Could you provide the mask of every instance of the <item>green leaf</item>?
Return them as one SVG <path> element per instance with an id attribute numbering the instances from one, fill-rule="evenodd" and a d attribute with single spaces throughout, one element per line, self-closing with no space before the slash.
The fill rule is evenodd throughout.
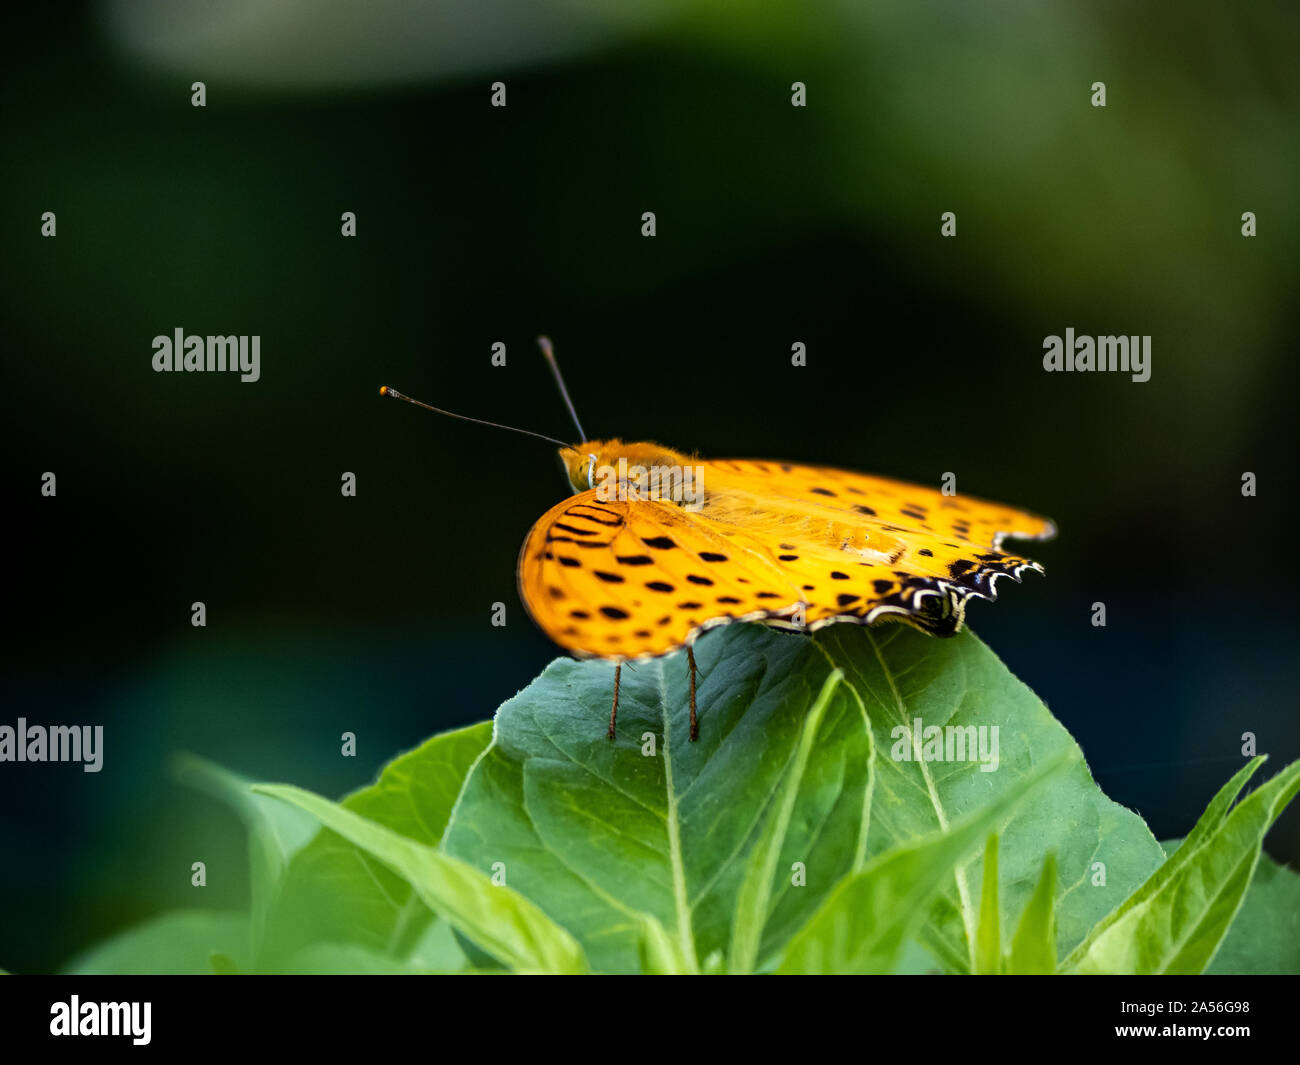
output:
<path id="1" fill-rule="evenodd" d="M 1002 968 L 1002 955 L 998 890 L 998 838 L 995 833 L 987 839 L 982 872 L 981 899 L 975 949 L 974 973 L 986 975 L 998 975 Z"/>
<path id="2" fill-rule="evenodd" d="M 1022 806 L 1000 832 L 1000 923 L 1009 927 L 1033 893 L 1044 852 L 1055 851 L 1064 885 L 1056 901 L 1058 950 L 1064 954 L 1159 866 L 1164 854 L 1142 819 L 1105 797 L 1092 779 L 1077 745 L 1041 702 L 969 631 L 949 639 L 934 639 L 899 625 L 876 629 L 837 624 L 818 633 L 815 640 L 862 698 L 873 731 L 878 758 L 868 848 L 872 856 L 931 833 L 1015 790 L 1032 768 L 1067 752 L 1077 760 L 1070 769 L 1049 781 L 1033 803 Z M 967 972 L 972 968 L 978 909 L 971 889 L 981 861 L 955 867 L 918 934 L 919 941 L 948 972 Z M 918 720 L 924 725 L 968 730 L 987 726 L 988 754 L 998 736 L 997 769 L 985 772 L 978 761 L 922 761 L 902 758 L 903 735 L 910 735 Z M 1105 864 L 1105 885 L 1094 886 L 1094 863 Z"/>
<path id="3" fill-rule="evenodd" d="M 230 806 L 243 820 L 249 835 L 250 879 L 252 900 L 251 927 L 254 964 L 260 958 L 266 933 L 267 917 L 291 859 L 318 830 L 314 820 L 300 811 L 254 794 L 251 781 L 218 765 L 192 755 L 179 755 L 173 761 L 173 772 L 178 781 L 205 792 Z"/>
<path id="4" fill-rule="evenodd" d="M 667 931 L 659 921 L 647 914 L 642 914 L 640 933 L 641 972 L 650 975 L 690 974 L 695 972 L 682 952 L 680 942 Z"/>
<path id="5" fill-rule="evenodd" d="M 248 971 L 251 964 L 251 942 L 248 914 L 205 910 L 178 910 L 160 916 L 113 936 L 70 961 L 63 971 L 71 975 L 202 975 L 213 973 L 212 959 L 215 954 L 230 959 L 238 971 Z"/>
<path id="6" fill-rule="evenodd" d="M 1236 975 L 1254 974 L 1275 975 L 1300 975 L 1300 876 L 1292 870 L 1273 861 L 1266 855 L 1261 855 L 1249 888 L 1238 913 L 1207 971 L 1211 974 Z"/>
<path id="7" fill-rule="evenodd" d="M 1008 974 L 1033 975 L 1055 974 L 1057 965 L 1055 916 L 1055 900 L 1058 889 L 1055 855 L 1049 853 L 1044 861 L 1042 873 L 1033 894 L 1025 907 L 1013 939 L 1007 967 Z"/>
<path id="8" fill-rule="evenodd" d="M 358 943 L 325 939 L 304 946 L 284 961 L 278 968 L 280 972 L 297 975 L 376 974 L 406 975 L 415 974 L 450 974 L 475 972 L 450 925 L 440 918 L 427 924 L 423 933 L 408 951 L 398 955 L 370 949 Z"/>
<path id="9" fill-rule="evenodd" d="M 485 872 L 501 861 L 509 871 L 509 882 L 578 938 L 598 971 L 636 972 L 642 963 L 642 914 L 651 915 L 675 940 L 685 969 L 700 969 L 700 960 L 727 949 L 740 893 L 754 849 L 782 819 L 789 824 L 778 850 L 768 898 L 750 897 L 768 913 L 756 954 L 761 969 L 839 880 L 863 861 L 872 743 L 861 704 L 843 685 L 829 696 L 787 819 L 778 815 L 782 782 L 795 762 L 807 719 L 833 670 L 810 640 L 747 625 L 726 627 L 698 641 L 700 729 L 699 742 L 688 742 L 688 671 L 684 654 L 628 665 L 623 668 L 617 740 L 605 738 L 614 671 L 606 662 L 557 660 L 537 680 L 498 711 L 494 741 L 470 774 L 443 842 L 444 850 Z M 758 868 L 772 866 L 769 850 Z"/>
<path id="10" fill-rule="evenodd" d="M 732 929 L 730 971 L 734 973 L 751 973 L 757 962 L 762 934 L 767 922 L 772 885 L 781 851 L 787 839 L 791 819 L 816 736 L 830 699 L 843 680 L 843 674 L 836 669 L 826 679 L 803 724 L 793 762 L 781 783 L 778 799 L 771 807 L 763 829 L 751 850 L 738 895 Z"/>
<path id="11" fill-rule="evenodd" d="M 438 734 L 416 748 L 397 757 L 384 768 L 376 782 L 351 794 L 342 801 L 343 805 L 364 817 L 381 822 L 387 827 L 411 839 L 434 847 L 439 843 L 468 773 L 491 741 L 492 722 L 486 721 L 474 725 Z"/>
<path id="12" fill-rule="evenodd" d="M 1258 759 L 1243 769 L 1217 796 L 1186 841 L 1167 860 L 1168 869 L 1161 868 L 1111 918 L 1101 923 L 1066 961 L 1070 970 L 1082 973 L 1200 973 L 1208 966 L 1243 901 L 1261 851 L 1263 835 L 1300 788 L 1300 761 L 1290 765 L 1223 816 L 1226 795 L 1239 788 L 1258 763 Z"/>
<path id="13" fill-rule="evenodd" d="M 1036 766 L 1066 754 L 1077 762 L 1002 828 L 1001 925 L 1011 925 L 1031 896 L 1045 850 L 1056 851 L 1064 882 L 1057 905 L 1059 950 L 1066 951 L 1158 867 L 1164 855 L 1140 818 L 1107 799 L 1094 784 L 1074 742 L 1040 702 L 970 633 L 940 641 L 899 625 L 878 629 L 834 625 L 810 639 L 737 624 L 698 640 L 700 740 L 686 743 L 687 666 L 680 654 L 624 668 L 617 742 L 604 738 L 614 671 L 606 663 L 559 660 L 498 712 L 493 742 L 471 772 L 442 844 L 445 851 L 485 871 L 498 861 L 510 868 L 510 882 L 580 940 L 597 970 L 636 972 L 641 960 L 641 914 L 650 914 L 677 938 L 689 968 L 739 935 L 732 952 L 741 965 L 765 972 L 838 881 L 874 855 L 940 831 L 1014 790 Z M 917 935 L 948 971 L 970 971 L 978 916 L 969 885 L 981 866 L 979 859 L 953 867 Z M 917 721 L 988 739 L 984 772 L 978 758 L 939 762 L 895 759 L 896 728 L 909 733 Z M 782 783 L 798 758 L 804 723 L 829 676 L 837 667 L 843 674 L 807 756 L 785 832 Z M 737 909 L 763 903 L 761 870 L 773 868 L 766 920 L 737 924 Z M 1105 886 L 1092 886 L 1096 862 L 1106 863 Z M 775 867 L 767 850 L 775 832 L 782 838 Z"/>
<path id="14" fill-rule="evenodd" d="M 1087 942 L 1094 941 L 1132 909 L 1149 900 L 1193 861 L 1199 849 L 1221 826 L 1233 803 L 1249 779 L 1265 759 L 1259 755 L 1242 767 L 1216 794 L 1181 847 L 1167 858 L 1145 882 L 1090 931 Z M 1071 965 L 1086 950 L 1086 944 L 1080 944 L 1066 963 Z"/>
<path id="15" fill-rule="evenodd" d="M 283 967 L 284 972 L 296 975 L 410 975 L 427 974 L 431 971 L 379 952 L 371 951 L 355 943 L 323 941 L 305 947 L 294 954 Z"/>
<path id="16" fill-rule="evenodd" d="M 406 960 L 369 950 L 355 943 L 324 941 L 304 947 L 290 958 L 284 967 L 286 973 L 298 975 L 417 975 L 462 974 L 473 971 L 463 964 L 463 953 L 454 968 L 429 967 L 414 960 Z"/>
<path id="17" fill-rule="evenodd" d="M 1072 757 L 1067 751 L 1024 777 L 992 802 L 954 824 L 950 830 L 937 832 L 922 840 L 901 845 L 870 861 L 862 870 L 847 877 L 792 940 L 779 967 L 780 973 L 853 974 L 876 974 L 893 972 L 907 939 L 926 916 L 926 905 L 966 854 L 978 845 L 979 839 L 1004 822 L 1031 792 L 1066 768 Z"/>
<path id="18" fill-rule="evenodd" d="M 1264 761 L 1264 756 L 1257 756 L 1239 769 L 1228 782 L 1219 789 L 1182 845 L 1174 850 L 1143 884 L 1091 929 L 1087 938 L 1077 946 L 1063 964 L 1066 969 L 1077 964 L 1091 945 L 1102 937 L 1104 933 L 1132 910 L 1150 901 L 1168 884 L 1188 867 L 1200 849 L 1222 825 L 1233 803 L 1249 779 Z"/>
<path id="19" fill-rule="evenodd" d="M 262 969 L 274 971 L 298 971 L 300 951 L 314 942 L 353 943 L 368 953 L 427 969 L 430 965 L 413 957 L 420 940 L 435 919 L 430 910 L 404 879 L 362 849 L 329 829 L 321 829 L 290 861 L 269 914 Z M 432 846 L 438 845 L 466 775 L 491 740 L 491 721 L 437 735 L 401 755 L 384 768 L 376 782 L 344 798 L 341 805 L 408 838 Z M 461 968 L 468 963 L 448 931 L 443 932 L 460 958 L 442 957 L 432 967 L 444 970 Z"/>
<path id="20" fill-rule="evenodd" d="M 301 789 L 282 785 L 261 785 L 257 792 L 277 798 L 307 811 L 325 825 L 385 863 L 408 882 L 426 904 L 491 955 L 518 971 L 561 973 L 582 972 L 586 966 L 581 948 L 565 931 L 546 917 L 534 904 L 507 886 L 496 886 L 485 874 L 428 846 L 416 842 L 328 800 Z"/>

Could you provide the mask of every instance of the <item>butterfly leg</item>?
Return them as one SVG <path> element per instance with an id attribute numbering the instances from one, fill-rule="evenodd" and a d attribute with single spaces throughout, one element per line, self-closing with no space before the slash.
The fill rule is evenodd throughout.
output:
<path id="1" fill-rule="evenodd" d="M 690 722 L 690 740 L 694 743 L 698 738 L 698 726 L 696 708 L 696 675 L 697 669 L 692 647 L 687 647 L 689 670 L 689 700 Z"/>
<path id="2" fill-rule="evenodd" d="M 621 673 L 621 663 L 616 666 L 614 681 L 613 703 L 608 728 L 607 737 L 612 741 L 615 737 L 616 717 L 618 708 Z"/>

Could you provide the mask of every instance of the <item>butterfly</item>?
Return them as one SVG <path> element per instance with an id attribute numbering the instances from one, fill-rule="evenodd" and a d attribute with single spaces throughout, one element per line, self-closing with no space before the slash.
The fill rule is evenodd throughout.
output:
<path id="1" fill-rule="evenodd" d="M 1043 570 L 1041 565 L 1003 548 L 1006 539 L 1047 540 L 1056 534 L 1052 521 L 1019 509 L 904 482 L 826 467 L 752 459 L 705 460 L 655 443 L 585 439 L 548 341 L 538 338 L 583 442 L 571 445 L 554 439 L 572 494 L 545 513 L 527 533 L 516 570 L 521 597 L 536 624 L 553 640 L 575 656 L 615 662 L 615 689 L 607 735 L 614 738 L 622 665 L 686 649 L 690 674 L 690 739 L 697 739 L 695 640 L 705 631 L 727 623 L 752 622 L 807 633 L 835 623 L 903 622 L 934 636 L 952 636 L 961 630 L 970 598 L 996 599 L 997 580 Z M 448 415 L 385 387 L 381 392 Z"/>

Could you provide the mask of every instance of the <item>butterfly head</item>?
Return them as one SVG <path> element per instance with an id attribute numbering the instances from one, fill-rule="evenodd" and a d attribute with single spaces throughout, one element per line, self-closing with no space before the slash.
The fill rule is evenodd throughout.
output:
<path id="1" fill-rule="evenodd" d="M 598 442 L 586 442 L 561 449 L 559 453 L 562 470 L 574 493 L 585 491 L 594 484 L 595 470 L 600 464 L 600 449 L 602 445 Z"/>
<path id="2" fill-rule="evenodd" d="M 559 455 L 564 473 L 574 493 L 583 492 L 595 487 L 611 475 L 620 479 L 627 478 L 629 469 L 658 467 L 678 467 L 685 461 L 682 455 L 660 445 L 649 442 L 626 442 L 615 438 L 602 441 L 586 441 L 560 450 Z"/>

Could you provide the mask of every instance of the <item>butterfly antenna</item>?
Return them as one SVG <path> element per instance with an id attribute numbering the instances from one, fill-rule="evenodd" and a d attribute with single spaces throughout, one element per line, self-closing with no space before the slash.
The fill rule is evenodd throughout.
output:
<path id="1" fill-rule="evenodd" d="M 545 336 L 538 336 L 537 341 L 554 377 L 562 397 L 579 435 L 580 440 L 584 441 L 588 439 L 581 425 L 559 369 L 551 341 Z"/>
<path id="2" fill-rule="evenodd" d="M 507 430 L 541 439 L 567 450 L 573 450 L 572 445 L 552 437 L 531 431 L 464 415 L 438 408 L 408 396 L 388 386 L 380 386 L 380 395 L 404 401 L 427 410 L 461 420 L 495 428 Z"/>

